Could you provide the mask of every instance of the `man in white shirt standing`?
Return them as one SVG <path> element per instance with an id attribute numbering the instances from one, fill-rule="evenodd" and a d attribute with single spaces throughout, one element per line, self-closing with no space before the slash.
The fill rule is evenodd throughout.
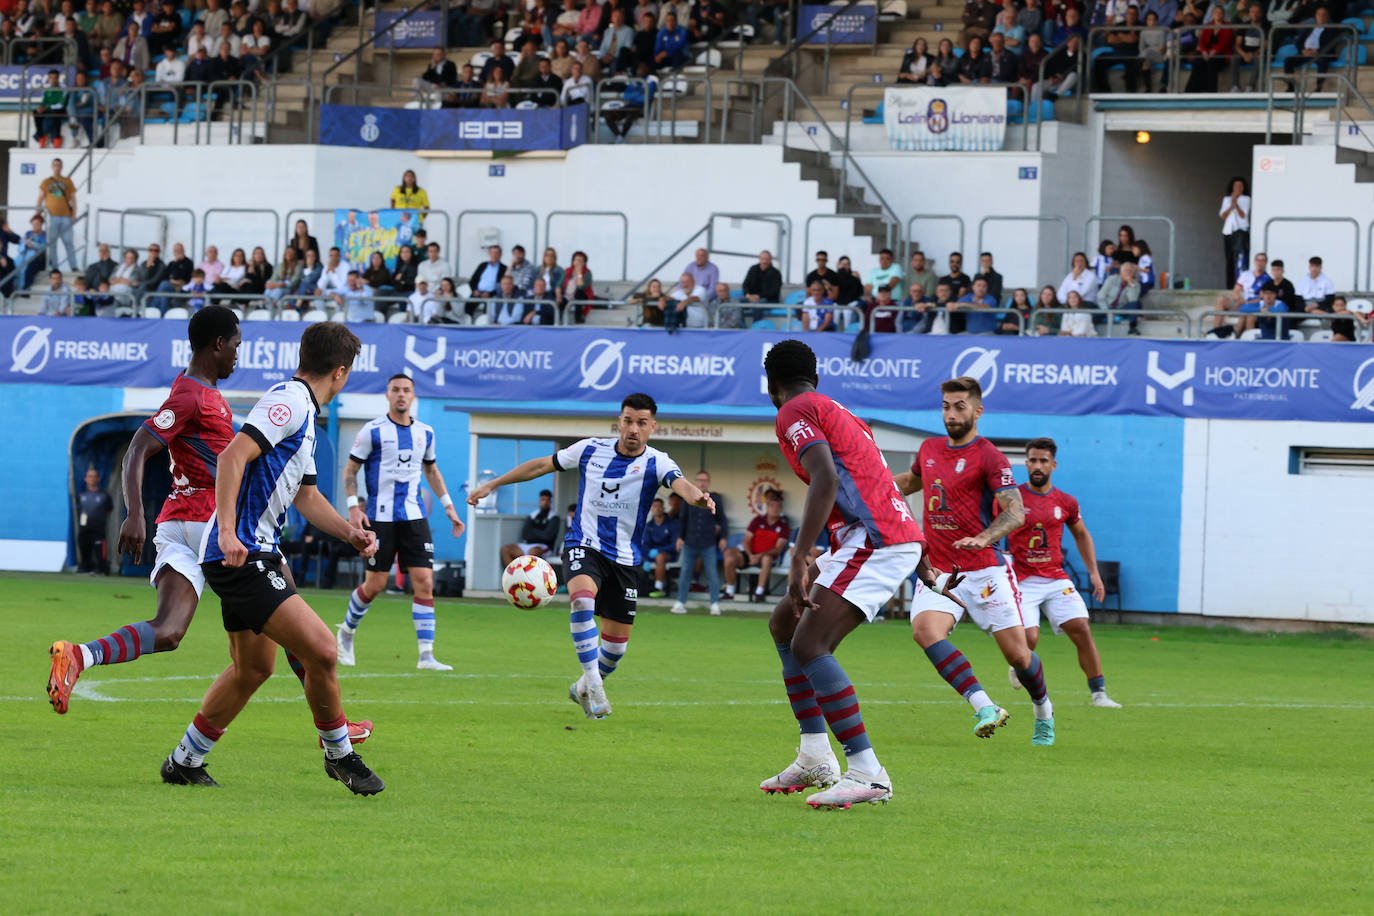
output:
<path id="1" fill-rule="evenodd" d="M 1226 263 L 1223 288 L 1230 288 L 1234 284 L 1236 275 L 1241 271 L 1248 258 L 1251 201 L 1246 180 L 1238 176 L 1231 180 L 1230 189 L 1220 205 L 1219 214 L 1223 221 L 1223 232 Z"/>
<path id="2" fill-rule="evenodd" d="M 1329 297 L 1334 297 L 1335 293 L 1334 283 L 1322 272 L 1323 260 L 1318 256 L 1314 256 L 1309 259 L 1309 271 L 1308 275 L 1299 279 L 1295 286 L 1296 294 L 1304 301 L 1304 307 L 1314 305 L 1325 306 Z"/>

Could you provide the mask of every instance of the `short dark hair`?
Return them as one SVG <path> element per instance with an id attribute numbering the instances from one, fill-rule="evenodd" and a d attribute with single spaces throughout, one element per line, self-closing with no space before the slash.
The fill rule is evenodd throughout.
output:
<path id="1" fill-rule="evenodd" d="M 789 339 L 780 342 L 769 349 L 764 360 L 764 367 L 770 386 L 781 386 L 798 381 L 815 382 L 817 378 L 817 365 L 815 353 L 806 343 L 795 339 Z"/>
<path id="2" fill-rule="evenodd" d="M 391 382 L 400 379 L 409 381 L 413 384 L 413 379 L 407 374 L 403 372 L 398 372 L 388 378 L 387 383 L 388 389 Z"/>
<path id="3" fill-rule="evenodd" d="M 1052 438 L 1046 437 L 1039 437 L 1031 439 L 1027 442 L 1025 448 L 1028 455 L 1032 449 L 1036 449 L 1049 451 L 1052 457 L 1057 456 L 1057 444 Z"/>
<path id="4" fill-rule="evenodd" d="M 1312 256 L 1309 260 L 1309 265 L 1313 265 L 1322 266 L 1323 262 L 1321 256 Z"/>
<path id="5" fill-rule="evenodd" d="M 1269 263 L 1271 267 L 1278 267 L 1282 268 L 1285 267 L 1284 263 L 1282 259 L 1276 259 Z"/>
<path id="6" fill-rule="evenodd" d="M 980 253 L 980 257 L 992 257 L 992 253 L 988 251 L 984 251 Z"/>
<path id="7" fill-rule="evenodd" d="M 621 401 L 621 410 L 628 408 L 632 410 L 648 410 L 652 415 L 656 417 L 657 409 L 657 405 L 655 401 L 651 396 L 641 393 L 633 393 L 628 395 Z"/>
<path id="8" fill-rule="evenodd" d="M 538 496 L 541 498 L 546 497 L 552 498 L 553 494 L 551 490 L 547 489 L 540 489 Z"/>
<path id="9" fill-rule="evenodd" d="M 525 249 L 520 245 L 516 245 L 511 248 L 512 253 L 518 251 L 522 253 L 522 254 L 526 253 Z M 547 58 L 540 58 L 540 60 L 547 60 Z"/>
<path id="10" fill-rule="evenodd" d="M 942 393 L 963 393 L 971 395 L 976 400 L 981 401 L 982 395 L 982 388 L 978 380 L 970 376 L 962 376 L 945 380 L 940 386 Z"/>
<path id="11" fill-rule="evenodd" d="M 232 309 L 219 305 L 208 305 L 196 312 L 188 321 L 187 334 L 193 351 L 198 351 L 214 344 L 218 338 L 231 339 L 240 322 Z"/>
<path id="12" fill-rule="evenodd" d="M 824 250 L 819 250 L 815 252 L 815 257 L 819 257 L 823 256 L 828 259 L 828 253 Z"/>
<path id="13" fill-rule="evenodd" d="M 321 322 L 308 326 L 301 335 L 299 359 L 300 371 L 304 374 L 316 376 L 326 375 L 341 367 L 351 367 L 361 348 L 361 341 L 346 325 L 335 322 Z"/>
<path id="14" fill-rule="evenodd" d="M 889 257 L 893 256 L 892 250 L 888 248 L 884 248 L 879 251 L 879 255 L 887 254 Z"/>

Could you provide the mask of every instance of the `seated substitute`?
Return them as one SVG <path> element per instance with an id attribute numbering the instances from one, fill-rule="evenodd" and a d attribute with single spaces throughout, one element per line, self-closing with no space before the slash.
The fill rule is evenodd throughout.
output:
<path id="1" fill-rule="evenodd" d="M 520 540 L 516 543 L 504 545 L 501 549 L 501 560 L 503 568 L 517 558 L 523 555 L 543 557 L 552 549 L 557 540 L 560 529 L 560 519 L 552 513 L 552 491 L 545 489 L 539 492 L 538 509 L 528 515 L 522 525 Z"/>
<path id="2" fill-rule="evenodd" d="M 740 546 L 727 549 L 724 558 L 725 582 L 725 598 L 730 599 L 736 598 L 736 580 L 741 567 L 758 566 L 759 571 L 754 590 L 749 598 L 750 602 L 763 602 L 772 569 L 788 548 L 791 535 L 790 526 L 782 514 L 783 503 L 781 494 L 772 490 L 767 496 L 765 513 L 757 516 L 748 524 Z"/>

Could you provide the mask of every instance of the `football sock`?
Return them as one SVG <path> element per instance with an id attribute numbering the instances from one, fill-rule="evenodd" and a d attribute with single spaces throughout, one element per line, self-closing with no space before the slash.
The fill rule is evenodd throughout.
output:
<path id="1" fill-rule="evenodd" d="M 841 745 L 850 767 L 868 773 L 876 774 L 881 768 L 872 750 L 861 715 L 859 703 L 850 679 L 832 655 L 827 654 L 813 660 L 803 667 L 803 671 L 816 693 L 816 699 L 830 728 Z"/>
<path id="2" fill-rule="evenodd" d="M 735 587 L 727 584 L 724 588 L 724 593 L 725 597 L 729 598 L 733 598 L 735 595 Z"/>
<path id="3" fill-rule="evenodd" d="M 350 631 L 356 630 L 370 607 L 370 602 L 365 600 L 362 596 L 361 587 L 353 591 L 350 595 L 345 621 L 346 628 Z"/>
<path id="4" fill-rule="evenodd" d="M 962 653 L 947 640 L 941 640 L 924 649 L 926 654 L 940 675 L 971 704 L 975 711 L 993 704 L 973 673 L 971 665 Z"/>
<path id="5" fill-rule="evenodd" d="M 90 667 L 94 665 L 113 664 L 132 661 L 140 656 L 154 651 L 155 634 L 151 622 L 147 621 L 140 622 L 124 626 L 107 636 L 82 645 L 83 667 Z"/>
<path id="6" fill-rule="evenodd" d="M 326 756 L 331 759 L 339 759 L 352 753 L 352 746 L 348 735 L 347 722 L 345 715 L 340 715 L 336 720 L 323 723 L 317 720 L 315 722 L 319 736 L 324 743 Z"/>
<path id="7" fill-rule="evenodd" d="M 664 590 L 664 582 L 660 580 L 655 580 L 654 585 L 654 590 L 660 592 Z"/>
<path id="8" fill-rule="evenodd" d="M 774 644 L 782 662 L 784 684 L 793 713 L 799 724 L 805 752 L 805 744 L 808 735 L 821 735 L 828 750 L 828 740 L 825 736 L 826 728 L 821 709 L 815 698 L 815 692 L 793 655 L 789 644 Z"/>
<path id="9" fill-rule="evenodd" d="M 1034 711 L 1036 719 L 1046 719 L 1052 717 L 1052 707 L 1049 701 L 1043 673 L 1043 667 L 1037 654 L 1031 651 L 1031 662 L 1025 669 L 1015 669 L 1018 678 L 1029 694 L 1034 705 Z"/>
<path id="10" fill-rule="evenodd" d="M 1087 678 L 1090 692 L 1094 693 L 1105 692 L 1105 676 L 1098 676 Z"/>
<path id="11" fill-rule="evenodd" d="M 763 586 L 757 586 L 754 591 L 755 596 L 762 596 L 765 594 Z"/>
<path id="12" fill-rule="evenodd" d="M 176 763 L 189 767 L 199 767 L 204 765 L 204 760 L 224 733 L 223 729 L 214 728 L 199 711 L 184 734 L 183 738 L 174 750 L 172 756 Z"/>
<path id="13" fill-rule="evenodd" d="M 300 683 L 304 686 L 305 680 L 305 669 L 299 658 L 289 651 L 285 651 L 286 659 L 293 674 L 299 679 Z"/>
<path id="14" fill-rule="evenodd" d="M 433 645 L 435 637 L 436 623 L 433 599 L 416 599 L 412 603 L 412 619 L 415 630 L 420 655 L 424 657 L 431 656 L 433 652 Z"/>
<path id="15" fill-rule="evenodd" d="M 600 673 L 603 679 L 613 673 L 628 649 L 628 636 L 614 636 L 604 633 L 601 637 L 598 663 Z"/>
<path id="16" fill-rule="evenodd" d="M 588 688 L 601 682 L 599 667 L 598 629 L 594 619 L 595 593 L 583 590 L 571 596 L 570 629 L 576 653 L 584 673 L 582 683 Z"/>

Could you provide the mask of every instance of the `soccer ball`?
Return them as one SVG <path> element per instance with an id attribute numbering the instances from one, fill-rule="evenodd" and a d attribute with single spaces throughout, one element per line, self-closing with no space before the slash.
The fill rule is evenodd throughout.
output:
<path id="1" fill-rule="evenodd" d="M 502 578 L 502 589 L 510 603 L 515 607 L 527 609 L 543 606 L 552 600 L 558 588 L 557 578 L 551 565 L 541 558 L 523 554 L 505 567 Z"/>

